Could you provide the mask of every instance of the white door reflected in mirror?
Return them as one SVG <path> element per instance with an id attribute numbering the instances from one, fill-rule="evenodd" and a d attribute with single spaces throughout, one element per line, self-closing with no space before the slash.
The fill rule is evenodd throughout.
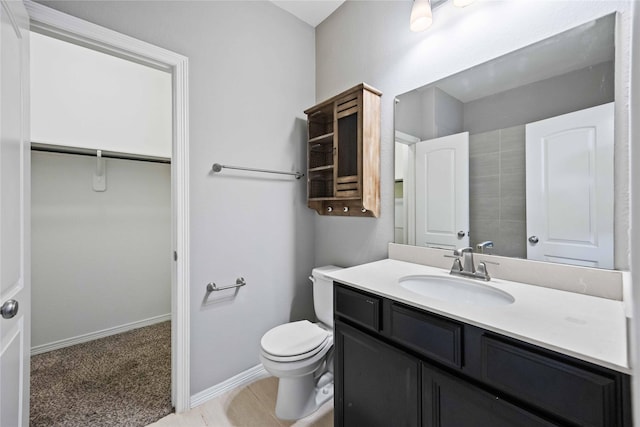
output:
<path id="1" fill-rule="evenodd" d="M 614 126 L 614 102 L 558 116 L 526 125 L 526 211 L 528 241 L 526 258 L 536 260 L 610 269 L 614 268 L 613 252 L 614 216 L 613 172 Z"/>
<path id="2" fill-rule="evenodd" d="M 463 132 L 458 134 L 422 141 L 415 145 L 415 193 L 416 197 L 415 208 L 415 244 L 424 247 L 454 249 L 469 246 L 468 232 L 469 228 L 469 132 Z"/>

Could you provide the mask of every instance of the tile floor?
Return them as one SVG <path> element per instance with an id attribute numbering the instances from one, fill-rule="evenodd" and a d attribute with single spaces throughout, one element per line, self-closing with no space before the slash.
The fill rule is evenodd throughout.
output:
<path id="1" fill-rule="evenodd" d="M 277 391 L 277 378 L 269 377 L 254 382 L 248 385 L 240 387 L 179 415 L 172 414 L 147 427 L 227 427 L 231 426 L 246 427 L 333 427 L 333 400 L 328 401 L 317 411 L 309 416 L 294 422 L 279 420 L 274 413 Z"/>

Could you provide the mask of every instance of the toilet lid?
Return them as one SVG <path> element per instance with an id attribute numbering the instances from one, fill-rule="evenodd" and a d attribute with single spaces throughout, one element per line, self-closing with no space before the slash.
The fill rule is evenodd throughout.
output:
<path id="1" fill-rule="evenodd" d="M 261 344 L 263 350 L 272 355 L 277 356 L 292 356 L 307 353 L 321 346 L 328 339 L 329 332 L 312 323 L 307 320 L 302 320 L 281 325 L 274 328 L 269 331 L 262 337 Z"/>

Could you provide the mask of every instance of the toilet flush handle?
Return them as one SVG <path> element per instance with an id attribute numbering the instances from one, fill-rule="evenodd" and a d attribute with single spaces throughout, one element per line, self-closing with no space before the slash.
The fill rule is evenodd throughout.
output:
<path id="1" fill-rule="evenodd" d="M 310 281 L 314 284 L 315 284 L 315 280 L 313 276 L 310 276 L 308 277 Z"/>

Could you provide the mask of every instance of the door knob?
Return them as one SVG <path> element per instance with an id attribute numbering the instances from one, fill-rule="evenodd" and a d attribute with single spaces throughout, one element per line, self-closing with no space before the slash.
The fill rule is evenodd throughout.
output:
<path id="1" fill-rule="evenodd" d="M 5 302 L 0 309 L 0 314 L 1 314 L 3 318 L 8 319 L 13 318 L 18 312 L 19 306 L 18 301 L 12 299 Z"/>
<path id="2" fill-rule="evenodd" d="M 458 238 L 460 238 L 460 239 L 464 237 L 465 237 L 466 233 L 465 232 L 461 230 L 461 232 L 460 230 L 457 234 Z"/>
<path id="3" fill-rule="evenodd" d="M 528 239 L 528 240 L 530 243 L 535 245 L 536 244 L 539 242 L 539 238 L 536 236 L 530 236 Z"/>

